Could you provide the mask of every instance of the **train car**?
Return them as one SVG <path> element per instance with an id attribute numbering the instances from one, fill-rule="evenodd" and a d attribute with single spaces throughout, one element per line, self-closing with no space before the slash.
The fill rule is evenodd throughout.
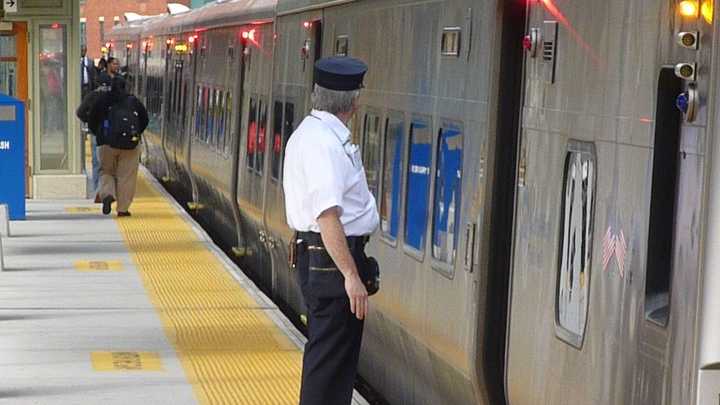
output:
<path id="1" fill-rule="evenodd" d="M 361 147 L 369 186 L 377 200 L 382 222 L 368 249 L 382 267 L 382 291 L 370 301 L 359 374 L 385 402 L 395 404 L 715 404 L 720 391 L 717 304 L 713 292 L 720 280 L 709 269 L 717 264 L 714 222 L 717 175 L 708 157 L 720 144 L 710 136 L 715 125 L 714 26 L 712 0 L 669 1 L 433 0 L 236 0 L 216 2 L 183 14 L 160 16 L 115 29 L 110 36 L 127 51 L 134 90 L 145 100 L 153 120 L 145 138 L 144 164 L 181 200 L 262 289 L 299 321 L 305 310 L 293 271 L 285 261 L 291 232 L 285 221 L 282 169 L 285 145 L 295 128 L 310 110 L 314 62 L 325 55 L 352 56 L 365 60 L 370 67 L 352 128 L 353 141 Z"/>

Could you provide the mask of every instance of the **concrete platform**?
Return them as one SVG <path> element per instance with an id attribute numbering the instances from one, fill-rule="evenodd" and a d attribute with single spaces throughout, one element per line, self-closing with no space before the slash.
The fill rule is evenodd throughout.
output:
<path id="1" fill-rule="evenodd" d="M 11 223 L 11 237 L 3 239 L 5 269 L 0 274 L 0 404 L 141 404 L 254 403 L 243 399 L 229 402 L 202 393 L 215 388 L 211 385 L 245 384 L 243 380 L 225 381 L 203 380 L 202 373 L 187 369 L 196 353 L 177 356 L 183 348 L 182 328 L 169 329 L 167 311 L 191 311 L 196 319 L 204 319 L 203 308 L 164 308 L 153 295 L 140 262 L 130 249 L 126 229 L 112 216 L 101 216 L 98 206 L 87 200 L 57 201 L 28 201 L 28 220 Z M 264 323 L 277 330 L 262 333 L 270 335 L 282 334 L 290 346 L 278 350 L 300 352 L 304 338 L 263 294 L 212 244 L 207 236 L 174 202 L 169 202 L 175 213 L 197 233 L 200 242 L 226 269 L 235 284 L 243 288 L 252 303 L 237 302 L 237 312 L 271 320 Z M 241 362 L 259 350 L 230 347 L 220 349 L 222 356 L 233 350 L 232 361 Z M 242 341 L 230 335 L 230 346 L 242 345 Z M 292 374 L 290 387 L 299 386 L 298 375 Z M 149 178 L 145 183 L 167 198 Z M 294 403 L 286 400 L 269 400 L 255 403 Z M 366 403 L 356 392 L 354 404 Z M 251 332 L 229 331 L 227 333 L 258 333 L 256 324 Z M 245 369 L 247 365 L 233 364 L 226 366 Z M 302 356 L 290 353 L 293 363 Z M 254 398 L 271 398 L 257 392 Z M 217 357 L 218 353 L 208 351 L 208 357 Z M 292 392 L 283 398 L 297 398 Z"/>

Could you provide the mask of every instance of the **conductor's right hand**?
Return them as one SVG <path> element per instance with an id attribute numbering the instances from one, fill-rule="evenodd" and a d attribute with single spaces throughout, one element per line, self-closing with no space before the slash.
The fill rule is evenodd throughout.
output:
<path id="1" fill-rule="evenodd" d="M 368 310 L 368 293 L 358 274 L 356 273 L 352 276 L 345 278 L 345 288 L 349 299 L 351 312 L 360 320 L 362 320 L 366 317 Z"/>

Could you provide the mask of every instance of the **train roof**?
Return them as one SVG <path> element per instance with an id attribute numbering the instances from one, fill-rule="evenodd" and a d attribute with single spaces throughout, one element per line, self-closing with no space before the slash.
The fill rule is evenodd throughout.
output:
<path id="1" fill-rule="evenodd" d="M 304 11 L 328 6 L 354 2 L 358 0 L 282 0 L 278 3 L 277 10 L 279 15 L 296 13 Z"/>
<path id="2" fill-rule="evenodd" d="M 274 19 L 278 0 L 219 0 L 187 12 L 173 15 L 166 14 L 137 21 L 116 27 L 111 32 L 111 36 L 117 39 L 125 39 L 133 37 L 143 36 L 173 34 L 196 30 L 203 30 L 231 26 L 269 22 Z"/>

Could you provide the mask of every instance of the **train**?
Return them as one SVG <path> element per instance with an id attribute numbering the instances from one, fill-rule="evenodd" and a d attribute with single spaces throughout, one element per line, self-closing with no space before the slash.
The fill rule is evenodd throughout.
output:
<path id="1" fill-rule="evenodd" d="M 369 65 L 358 113 L 350 124 L 354 143 L 360 146 L 369 185 L 377 200 L 382 223 L 367 248 L 382 266 L 382 290 L 371 299 L 358 374 L 388 404 L 641 404 L 716 404 L 720 395 L 720 276 L 720 168 L 711 159 L 720 151 L 718 89 L 718 29 L 711 0 L 221 0 L 196 9 L 143 18 L 114 28 L 109 35 L 109 51 L 126 66 L 129 88 L 146 104 L 151 121 L 143 140 L 143 164 L 174 194 L 251 278 L 298 323 L 305 310 L 292 268 L 286 262 L 291 231 L 285 221 L 282 168 L 286 142 L 310 109 L 314 62 L 325 56 L 353 56 Z"/>

